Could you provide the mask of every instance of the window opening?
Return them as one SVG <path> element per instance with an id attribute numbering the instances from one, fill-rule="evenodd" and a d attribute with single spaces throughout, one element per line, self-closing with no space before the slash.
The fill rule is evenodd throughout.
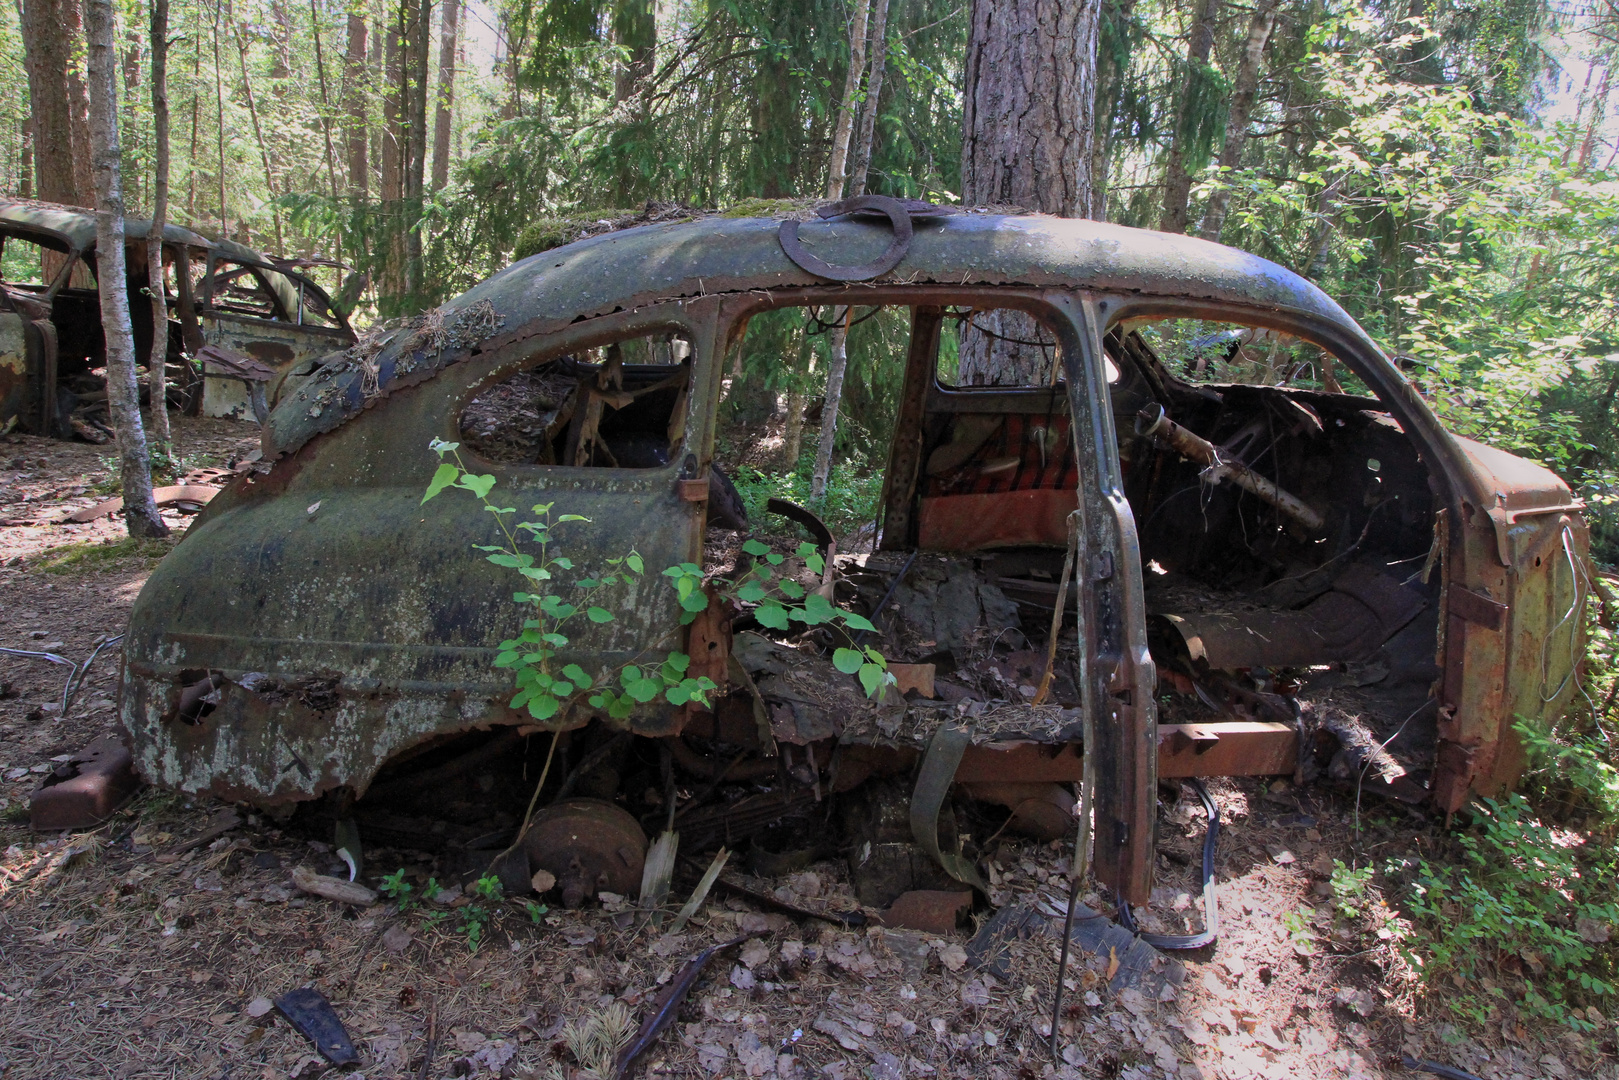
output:
<path id="1" fill-rule="evenodd" d="M 684 439 L 691 372 L 691 343 L 677 332 L 665 331 L 580 350 L 544 361 L 481 391 L 462 411 L 459 426 L 463 443 L 489 461 L 505 464 L 650 469 L 663 468 L 678 458 Z"/>

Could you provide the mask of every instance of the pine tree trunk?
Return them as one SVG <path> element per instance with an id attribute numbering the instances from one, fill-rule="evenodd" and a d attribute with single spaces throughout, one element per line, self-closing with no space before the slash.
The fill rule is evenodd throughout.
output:
<path id="1" fill-rule="evenodd" d="M 212 34 L 216 107 L 216 150 L 218 166 L 217 179 L 220 227 L 221 236 L 229 236 L 227 203 L 224 112 L 223 71 L 222 67 L 219 22 L 222 16 L 220 8 L 216 6 Z"/>
<path id="2" fill-rule="evenodd" d="M 345 130 L 349 194 L 360 199 L 369 199 L 367 107 L 365 92 L 367 80 L 367 25 L 364 16 L 350 13 L 347 24 L 348 35 L 344 66 L 344 106 L 346 115 Z"/>
<path id="3" fill-rule="evenodd" d="M 153 440 L 160 454 L 168 456 L 171 438 L 167 405 L 166 369 L 169 321 L 164 286 L 162 244 L 168 209 L 170 170 L 170 122 L 166 78 L 168 42 L 169 0 L 152 0 L 150 35 L 151 61 L 151 86 L 154 139 L 153 216 L 147 247 L 148 287 L 150 291 L 153 334 L 148 366 Z"/>
<path id="4" fill-rule="evenodd" d="M 1168 155 L 1165 185 L 1159 229 L 1166 232 L 1185 233 L 1188 222 L 1188 205 L 1193 171 L 1188 162 L 1188 154 L 1192 152 L 1198 113 L 1208 105 L 1204 90 L 1211 82 L 1207 69 L 1221 0 L 1200 0 L 1196 16 L 1190 29 L 1186 61 L 1186 76 L 1182 87 L 1174 135 Z"/>
<path id="5" fill-rule="evenodd" d="M 872 20 L 870 55 L 862 113 L 853 166 L 850 171 L 850 195 L 857 196 L 865 194 L 879 108 L 880 98 L 886 67 L 886 28 L 889 0 L 874 0 L 875 8 Z"/>
<path id="6" fill-rule="evenodd" d="M 72 204 L 89 207 L 95 203 L 96 188 L 92 170 L 92 140 L 89 123 L 89 105 L 86 84 L 80 65 L 70 59 L 67 70 L 69 114 L 69 138 L 73 159 L 75 197 Z M 60 8 L 69 40 L 77 40 L 83 31 L 83 21 L 80 0 L 63 0 Z"/>
<path id="7" fill-rule="evenodd" d="M 415 0 L 409 50 L 407 108 L 408 134 L 405 185 L 407 228 L 405 238 L 405 288 L 409 309 L 414 311 L 422 308 L 423 260 L 422 220 L 424 205 L 424 189 L 428 141 L 427 104 L 430 84 L 431 0 Z"/>
<path id="8" fill-rule="evenodd" d="M 1070 217 L 1084 217 L 1091 209 L 1097 33 L 1102 0 L 973 0 L 965 67 L 962 197 L 967 206 L 1002 205 Z M 989 334 L 966 328 L 961 341 L 959 379 L 963 385 L 1039 385 L 1048 379 L 1051 359 L 1047 349 L 1018 343 L 1040 340 L 1038 327 L 1029 316 L 1009 311 L 982 312 L 973 320 Z"/>
<path id="9" fill-rule="evenodd" d="M 74 37 L 65 8 L 76 7 L 70 0 L 26 0 L 19 10 L 34 136 L 34 165 L 39 199 L 71 205 L 89 205 L 88 192 L 81 187 L 75 154 L 74 116 L 70 90 L 70 73 L 74 67 Z"/>
<path id="10" fill-rule="evenodd" d="M 153 501 L 150 465 L 140 414 L 135 351 L 128 303 L 121 165 L 116 96 L 113 0 L 89 0 L 86 21 L 91 139 L 94 149 L 99 297 L 105 340 L 108 405 L 117 438 L 126 525 L 131 536 L 164 536 L 168 531 Z"/>
<path id="11" fill-rule="evenodd" d="M 444 0 L 441 18 L 441 35 L 434 132 L 431 190 L 436 193 L 447 184 L 452 142 L 455 81 L 457 61 L 458 11 L 462 0 Z"/>
<path id="12" fill-rule="evenodd" d="M 1278 0 L 1259 0 L 1252 16 L 1237 75 L 1233 84 L 1224 141 L 1218 163 L 1223 172 L 1239 168 L 1249 132 L 1249 123 L 1256 96 L 1263 55 L 1275 25 Z M 1231 193 L 1229 187 L 1223 187 L 1210 197 L 1199 232 L 1200 237 L 1218 242 L 1229 207 Z M 1223 175 L 1221 179 L 1229 183 L 1229 175 Z"/>
<path id="13" fill-rule="evenodd" d="M 34 166 L 33 159 L 33 130 L 31 115 L 25 115 L 21 118 L 20 129 L 20 159 L 18 173 L 18 193 L 23 198 L 31 198 Z"/>

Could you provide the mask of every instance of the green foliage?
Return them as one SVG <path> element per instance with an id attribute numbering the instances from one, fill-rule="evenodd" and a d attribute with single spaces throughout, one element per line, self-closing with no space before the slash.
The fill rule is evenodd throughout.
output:
<path id="1" fill-rule="evenodd" d="M 409 911 L 415 904 L 412 894 L 414 889 L 405 879 L 405 870 L 401 867 L 391 874 L 384 876 L 380 881 L 378 886 L 379 892 L 395 902 L 398 910 L 402 913 Z"/>
<path id="2" fill-rule="evenodd" d="M 467 471 L 455 445 L 435 438 L 429 446 L 441 458 L 421 501 L 425 503 L 450 487 L 468 490 L 496 518 L 504 543 L 476 546 L 491 564 L 516 571 L 526 582 L 512 599 L 530 613 L 518 635 L 500 643 L 494 665 L 513 670 L 516 693 L 509 703 L 539 721 L 550 721 L 582 697 L 617 720 L 627 717 L 638 707 L 661 696 L 671 704 L 707 703 L 706 695 L 717 687 L 708 677 L 686 678 L 689 657 L 673 652 L 649 675 L 631 663 L 616 672 L 588 672 L 576 663 L 561 663 L 559 654 L 572 640 L 565 631 L 580 614 L 593 625 L 614 622 L 617 616 L 607 607 L 615 590 L 636 582 L 644 573 L 644 562 L 637 552 L 606 559 L 606 571 L 593 576 L 575 575 L 565 597 L 559 576 L 576 570 L 572 558 L 552 553 L 555 528 L 572 523 L 589 523 L 589 519 L 572 513 L 553 516 L 553 503 L 536 504 L 531 509 L 537 520 L 512 522 L 518 511 L 497 506 L 488 499 L 497 478 Z M 686 615 L 705 609 L 707 601 L 682 575 L 677 583 Z M 523 550 L 524 545 L 537 549 L 538 554 Z"/>
<path id="3" fill-rule="evenodd" d="M 497 901 L 503 896 L 499 876 L 485 875 L 473 882 L 472 895 L 473 901 L 460 909 L 461 919 L 461 929 L 467 942 L 469 953 L 476 953 L 485 935 L 493 914 L 483 903 Z"/>
<path id="4" fill-rule="evenodd" d="M 1334 867 L 1329 882 L 1334 900 L 1334 905 L 1338 915 L 1347 919 L 1359 918 L 1367 903 L 1373 871 L 1370 866 L 1352 870 L 1340 860 L 1334 859 Z"/>
<path id="5" fill-rule="evenodd" d="M 882 491 L 882 477 L 880 471 L 871 470 L 861 462 L 835 461 L 827 487 L 825 500 L 815 509 L 824 522 L 838 535 L 848 535 L 875 520 Z M 779 498 L 805 505 L 812 505 L 810 476 L 814 452 L 812 446 L 802 457 L 798 469 L 787 472 L 768 472 L 744 465 L 735 470 L 731 478 L 748 509 L 750 519 L 757 521 L 766 518 L 765 506 L 770 498 Z"/>
<path id="6" fill-rule="evenodd" d="M 1619 866 L 1619 848 L 1545 826 L 1522 796 L 1514 794 L 1503 801 L 1488 800 L 1475 814 L 1474 827 L 1456 836 L 1459 858 L 1451 863 L 1422 861 L 1408 901 L 1419 932 L 1401 946 L 1426 983 L 1452 980 L 1459 992 L 1446 995 L 1453 1009 L 1482 1022 L 1493 1004 L 1510 1003 L 1525 1012 L 1590 1031 L 1582 1007 L 1595 1004 L 1611 1006 L 1615 989 L 1614 952 L 1608 939 L 1619 918 L 1611 887 Z"/>

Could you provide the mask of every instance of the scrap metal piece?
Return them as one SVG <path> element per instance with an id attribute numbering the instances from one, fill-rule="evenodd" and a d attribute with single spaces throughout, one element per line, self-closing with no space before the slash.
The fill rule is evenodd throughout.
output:
<path id="1" fill-rule="evenodd" d="M 580 798 L 555 804 L 538 813 L 521 842 L 532 869 L 544 869 L 554 874 L 561 887 L 564 906 L 575 909 L 600 890 L 629 895 L 639 887 L 648 845 L 644 831 L 633 816 L 611 802 Z"/>
<path id="2" fill-rule="evenodd" d="M 778 232 L 778 239 L 783 252 L 800 268 L 819 277 L 836 281 L 868 281 L 887 273 L 900 263 L 908 251 L 913 232 L 910 210 L 905 202 L 887 196 L 865 195 L 842 201 L 820 209 L 817 213 L 825 219 L 863 211 L 875 211 L 887 217 L 893 229 L 893 238 L 885 251 L 870 262 L 850 267 L 835 266 L 809 253 L 798 237 L 799 221 L 790 218 L 781 222 Z"/>
<path id="3" fill-rule="evenodd" d="M 141 782 L 133 769 L 131 753 L 117 736 L 105 735 L 94 740 L 47 776 L 30 798 L 30 825 L 37 831 L 91 828 L 106 820 L 140 788 Z"/>
<path id="4" fill-rule="evenodd" d="M 745 934 L 725 942 L 713 945 L 694 956 L 658 995 L 651 1010 L 643 1020 L 634 1039 L 621 1051 L 613 1066 L 612 1080 L 617 1080 L 623 1076 L 630 1065 L 655 1042 L 664 1030 L 675 1020 L 680 1008 L 709 962 L 719 953 L 743 943 L 755 935 Z"/>
<path id="5" fill-rule="evenodd" d="M 300 1033 L 310 1040 L 327 1060 L 339 1066 L 359 1061 L 359 1057 L 341 1021 L 337 1016 L 330 1002 L 320 991 L 306 987 L 293 990 L 275 999 L 274 1003 Z"/>
<path id="6" fill-rule="evenodd" d="M 876 916 L 877 924 L 890 928 L 915 930 L 938 935 L 953 933 L 963 912 L 971 908 L 973 897 L 972 891 L 913 890 L 902 894 L 885 910 Z"/>
<path id="7" fill-rule="evenodd" d="M 197 510 L 204 506 L 222 489 L 218 485 L 202 483 L 189 483 L 159 487 L 153 490 L 153 499 L 157 506 L 175 506 Z M 66 523 L 87 523 L 109 515 L 120 513 L 123 508 L 122 496 L 116 496 L 86 508 L 72 512 L 60 520 Z"/>
<path id="8" fill-rule="evenodd" d="M 1222 457 L 1217 447 L 1169 419 L 1161 403 L 1153 402 L 1139 411 L 1135 425 L 1136 434 L 1160 441 L 1184 456 L 1207 467 L 1203 475 L 1206 482 L 1213 483 L 1227 479 L 1294 519 L 1312 532 L 1318 532 L 1325 526 L 1325 519 L 1320 513 L 1272 481 L 1238 461 Z"/>

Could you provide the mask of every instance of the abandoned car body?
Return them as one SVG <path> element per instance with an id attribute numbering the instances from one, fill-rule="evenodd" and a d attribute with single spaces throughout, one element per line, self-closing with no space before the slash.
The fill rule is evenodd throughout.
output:
<path id="1" fill-rule="evenodd" d="M 252 401 L 262 389 L 271 401 L 278 383 L 292 368 L 353 343 L 354 335 L 324 291 L 307 278 L 231 241 L 210 239 L 171 223 L 164 228 L 164 293 L 170 311 L 168 366 L 173 369 L 171 401 L 210 416 L 254 416 Z M 105 380 L 93 373 L 106 362 L 95 273 L 96 217 L 91 210 L 30 201 L 0 200 L 0 409 L 0 425 L 12 423 L 35 434 L 104 441 Z M 149 356 L 152 333 L 146 251 L 151 222 L 126 218 L 131 319 L 140 363 Z"/>
<path id="2" fill-rule="evenodd" d="M 479 560 L 470 545 L 497 542 L 495 522 L 467 499 L 421 502 L 437 439 L 459 442 L 472 470 L 497 477 L 496 501 L 584 516 L 558 539 L 581 564 L 636 550 L 650 571 L 623 594 L 617 621 L 579 627 L 566 655 L 596 672 L 680 644 L 720 687 L 712 708 L 646 708 L 617 726 L 576 707 L 553 723 L 600 733 L 574 756 L 576 774 L 595 769 L 619 726 L 664 749 L 661 772 L 757 784 L 705 826 L 703 806 L 681 818 L 681 837 L 721 839 L 876 776 L 902 788 L 915 843 L 966 881 L 939 814 L 948 787 L 1006 806 L 1037 834 L 1072 822 L 1073 803 L 1049 792 L 1092 774 L 1096 875 L 1135 904 L 1151 891 L 1159 778 L 1308 772 L 1320 734 L 1358 713 L 1390 755 L 1366 780 L 1446 809 L 1514 782 L 1523 764 L 1512 717 L 1555 717 L 1570 699 L 1580 650 L 1586 531 L 1579 504 L 1547 469 L 1447 433 L 1394 365 L 1339 307 L 1311 284 L 1266 260 L 1203 241 L 1072 219 L 892 211 L 891 225 L 851 215 L 793 225 L 790 248 L 777 220 L 716 218 L 605 234 L 529 257 L 373 348 L 359 347 L 288 386 L 268 423 L 266 466 L 217 496 L 139 594 L 128 630 L 121 710 L 140 770 L 154 782 L 273 807 L 335 794 L 358 808 L 388 791 L 432 789 L 461 767 L 435 747 L 487 762 L 544 727 L 508 704 L 512 690 L 493 648 L 520 625 L 508 572 Z M 704 508 L 728 353 L 773 312 L 850 304 L 891 310 L 909 320 L 908 344 L 873 551 L 837 555 L 827 582 L 838 602 L 877 621 L 881 647 L 908 680 L 875 703 L 825 659 L 827 639 L 759 627 L 746 604 L 715 601 L 681 638 L 678 600 L 658 569 L 718 558 L 705 550 Z M 1024 318 L 1052 356 L 1051 373 L 1022 386 L 950 386 L 951 321 L 970 335 L 986 311 Z M 1301 343 L 1365 387 L 1357 394 L 1191 378 L 1197 371 L 1236 370 L 1268 340 Z M 623 802 L 646 784 L 646 821 L 661 820 L 658 765 L 626 763 L 594 792 Z M 530 402 L 529 424 L 502 444 L 481 411 L 496 390 Z M 887 252 L 890 268 L 853 287 L 826 276 Z M 1244 328 L 1214 342 L 1174 327 L 1213 322 Z M 893 814 L 875 802 L 860 813 L 874 829 Z M 1186 355 L 1174 374 L 1153 347 Z"/>

